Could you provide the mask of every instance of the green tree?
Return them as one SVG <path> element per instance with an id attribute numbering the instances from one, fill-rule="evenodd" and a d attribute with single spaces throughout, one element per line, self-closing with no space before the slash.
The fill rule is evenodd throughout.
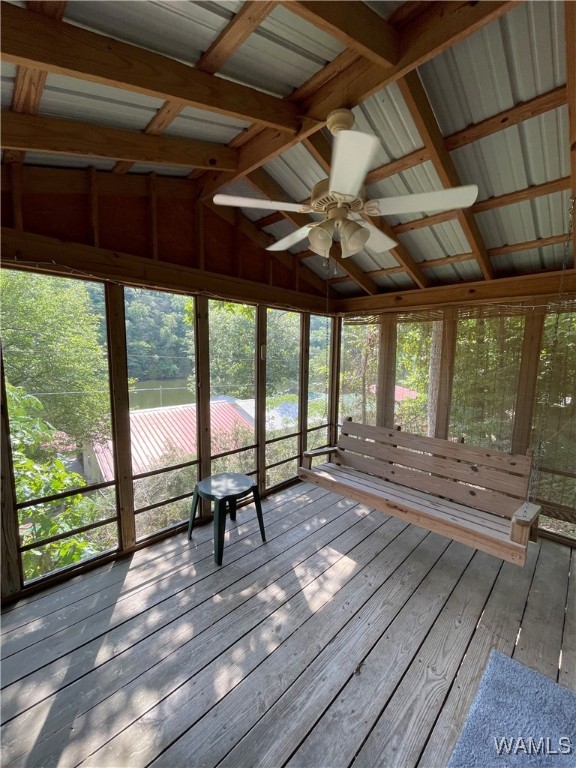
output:
<path id="1" fill-rule="evenodd" d="M 129 376 L 140 380 L 184 378 L 189 375 L 192 366 L 186 336 L 187 327 L 185 317 L 190 300 L 176 294 L 132 288 L 125 289 L 126 332 L 128 352 Z"/>
<path id="2" fill-rule="evenodd" d="M 65 459 L 48 446 L 54 445 L 54 430 L 44 419 L 44 407 L 38 398 L 28 394 L 21 388 L 7 384 L 7 395 L 10 418 L 10 433 L 17 499 L 21 501 L 50 496 L 85 486 L 84 478 L 66 468 Z M 97 499 L 78 494 L 62 500 L 25 507 L 19 512 L 20 535 L 23 545 L 70 531 L 106 516 L 115 515 L 112 502 L 109 497 L 106 512 L 103 504 L 106 494 Z M 95 543 L 95 532 L 89 531 L 28 550 L 23 553 L 23 568 L 26 580 L 32 579 L 76 562 L 101 550 Z M 104 544 L 104 548 L 113 546 L 115 542 L 110 540 Z"/>
<path id="3" fill-rule="evenodd" d="M 99 318 L 93 311 L 88 289 L 83 281 L 2 269 L 0 273 L 0 285 L 2 300 L 2 323 L 3 345 L 7 382 L 36 396 L 44 408 L 44 418 L 55 429 L 63 432 L 78 445 L 89 439 L 95 439 L 105 432 L 105 421 L 110 408 L 109 399 L 106 351 L 99 342 Z"/>

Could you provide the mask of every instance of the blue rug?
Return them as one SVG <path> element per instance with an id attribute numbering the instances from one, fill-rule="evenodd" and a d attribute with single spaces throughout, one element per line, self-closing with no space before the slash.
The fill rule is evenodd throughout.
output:
<path id="1" fill-rule="evenodd" d="M 463 729 L 450 760 L 449 768 L 576 768 L 576 694 L 499 652 L 492 651 Z"/>

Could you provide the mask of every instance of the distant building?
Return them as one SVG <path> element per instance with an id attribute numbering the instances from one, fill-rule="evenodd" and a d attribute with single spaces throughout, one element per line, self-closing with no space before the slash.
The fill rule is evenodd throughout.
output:
<path id="1" fill-rule="evenodd" d="M 131 445 L 132 465 L 134 474 L 140 474 L 163 465 L 162 457 L 167 455 L 197 457 L 197 411 L 195 403 L 155 408 L 134 410 L 130 411 Z M 223 443 L 222 452 L 235 448 L 234 441 L 239 432 L 248 430 L 253 433 L 254 425 L 252 417 L 231 398 L 223 398 L 210 402 L 212 433 Z M 111 441 L 92 443 L 84 452 L 84 473 L 88 482 L 100 482 L 114 480 L 113 446 Z"/>

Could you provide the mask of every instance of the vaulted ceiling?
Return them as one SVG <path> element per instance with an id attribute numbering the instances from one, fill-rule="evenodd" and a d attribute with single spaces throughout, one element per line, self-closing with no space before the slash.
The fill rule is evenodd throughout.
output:
<path id="1" fill-rule="evenodd" d="M 307 274 L 307 290 L 330 297 L 331 308 L 343 311 L 388 305 L 405 292 L 432 297 L 453 284 L 495 297 L 524 295 L 517 278 L 526 275 L 525 285 L 557 285 L 575 289 L 573 228 L 570 220 L 576 186 L 576 4 L 571 2 L 270 2 L 151 0 L 132 2 L 113 0 L 2 3 L 2 165 L 95 169 L 112 177 L 143 175 L 186 179 L 213 222 L 221 216 L 253 241 L 264 259 L 279 259 L 262 248 L 311 220 L 307 214 L 245 208 L 233 215 L 214 208 L 211 199 L 215 192 L 297 202 L 309 200 L 311 187 L 329 174 L 332 136 L 324 125 L 331 109 L 353 108 L 357 129 L 377 135 L 381 146 L 366 181 L 368 198 L 478 184 L 478 201 L 467 210 L 373 218 L 373 223 L 398 243 L 391 251 L 378 252 L 370 248 L 344 260 L 335 245 L 328 270 L 324 259 L 310 252 L 306 239 L 285 256 Z"/>

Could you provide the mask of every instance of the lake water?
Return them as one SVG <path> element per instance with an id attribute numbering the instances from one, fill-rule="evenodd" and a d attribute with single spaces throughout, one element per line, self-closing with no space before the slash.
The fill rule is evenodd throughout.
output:
<path id="1" fill-rule="evenodd" d="M 131 408 L 151 408 L 190 403 L 195 402 L 195 392 L 187 387 L 187 378 L 164 380 L 152 380 L 138 381 L 130 391 L 130 404 Z"/>

